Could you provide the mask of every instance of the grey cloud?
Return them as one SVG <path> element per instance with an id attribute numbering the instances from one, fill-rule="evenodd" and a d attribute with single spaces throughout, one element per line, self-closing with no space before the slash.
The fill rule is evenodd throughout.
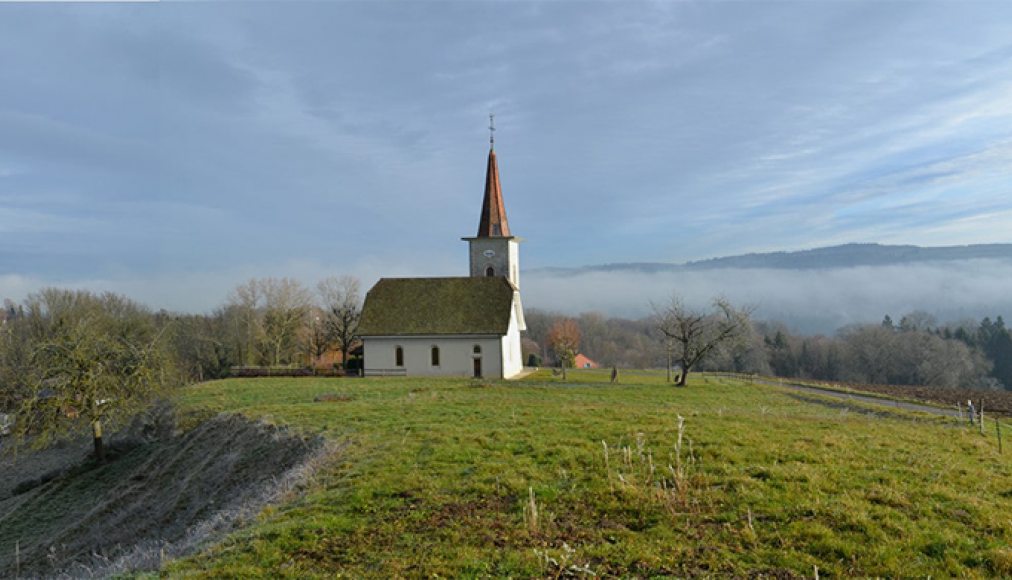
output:
<path id="1" fill-rule="evenodd" d="M 421 264 L 454 250 L 455 238 L 473 230 L 484 170 L 485 113 L 495 108 L 500 126 L 497 143 L 511 225 L 526 238 L 524 264 L 544 266 L 635 260 L 680 260 L 757 250 L 809 247 L 835 241 L 896 241 L 932 245 L 1001 239 L 1010 228 L 1007 139 L 1012 123 L 1008 102 L 1010 9 L 1000 4 L 848 3 L 438 3 L 425 5 L 304 2 L 32 7 L 0 5 L 0 194 L 8 232 L 14 215 L 53 216 L 51 235 L 0 234 L 0 269 L 45 279 L 77 279 L 89 267 L 97 278 L 121 280 L 125 271 L 139 277 L 304 259 L 319 262 L 358 253 L 389 264 L 408 254 Z M 75 217 L 109 226 L 78 236 Z"/>

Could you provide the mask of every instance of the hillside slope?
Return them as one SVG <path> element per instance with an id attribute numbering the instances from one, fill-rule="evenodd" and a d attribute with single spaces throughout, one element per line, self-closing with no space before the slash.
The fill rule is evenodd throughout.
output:
<path id="1" fill-rule="evenodd" d="M 87 576 L 142 569 L 157 569 L 163 556 L 185 555 L 231 528 L 242 519 L 253 517 L 279 489 L 278 483 L 299 475 L 294 471 L 319 449 L 322 441 L 295 436 L 282 429 L 230 414 L 209 419 L 187 433 L 144 444 L 112 445 L 113 461 L 101 466 L 85 461 L 81 450 L 72 446 L 41 454 L 39 458 L 23 458 L 19 464 L 4 463 L 5 476 L 0 491 L 0 578 L 66 575 Z M 70 463 L 71 469 L 46 482 L 45 471 Z"/>

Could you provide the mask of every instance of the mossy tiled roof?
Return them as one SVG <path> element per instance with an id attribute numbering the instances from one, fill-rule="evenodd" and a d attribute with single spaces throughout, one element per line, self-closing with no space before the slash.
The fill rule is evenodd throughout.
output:
<path id="1" fill-rule="evenodd" d="M 513 304 L 514 287 L 503 277 L 453 277 L 449 278 L 382 278 L 367 294 L 359 327 L 359 336 L 466 334 L 488 334 L 505 335 L 508 330 Z"/>

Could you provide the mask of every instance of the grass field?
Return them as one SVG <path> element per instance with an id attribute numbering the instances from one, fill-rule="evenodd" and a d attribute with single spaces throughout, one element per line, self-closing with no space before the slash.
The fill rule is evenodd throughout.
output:
<path id="1" fill-rule="evenodd" d="M 477 382 L 449 379 L 235 379 L 197 385 L 184 391 L 184 407 L 195 413 L 235 411 L 348 443 L 341 454 L 322 469 L 306 494 L 266 511 L 256 524 L 199 555 L 169 564 L 168 574 L 310 577 L 602 576 L 735 575 L 813 576 L 816 565 L 821 574 L 909 576 L 1012 576 L 1012 448 L 999 455 L 995 439 L 941 419 L 902 413 L 874 416 L 836 402 L 812 403 L 768 387 L 695 377 L 684 390 L 664 385 L 661 374 L 623 372 L 620 386 L 608 385 L 607 372 L 573 372 L 565 384 L 543 373 L 518 382 Z M 351 395 L 332 402 L 313 402 L 324 392 Z"/>

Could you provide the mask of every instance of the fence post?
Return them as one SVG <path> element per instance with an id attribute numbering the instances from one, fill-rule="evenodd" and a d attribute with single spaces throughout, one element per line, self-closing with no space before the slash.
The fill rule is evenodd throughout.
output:
<path id="1" fill-rule="evenodd" d="M 995 420 L 996 428 L 996 434 L 998 441 L 999 454 L 1002 454 L 1003 452 L 1002 440 L 1000 426 L 1001 422 L 997 416 Z"/>

